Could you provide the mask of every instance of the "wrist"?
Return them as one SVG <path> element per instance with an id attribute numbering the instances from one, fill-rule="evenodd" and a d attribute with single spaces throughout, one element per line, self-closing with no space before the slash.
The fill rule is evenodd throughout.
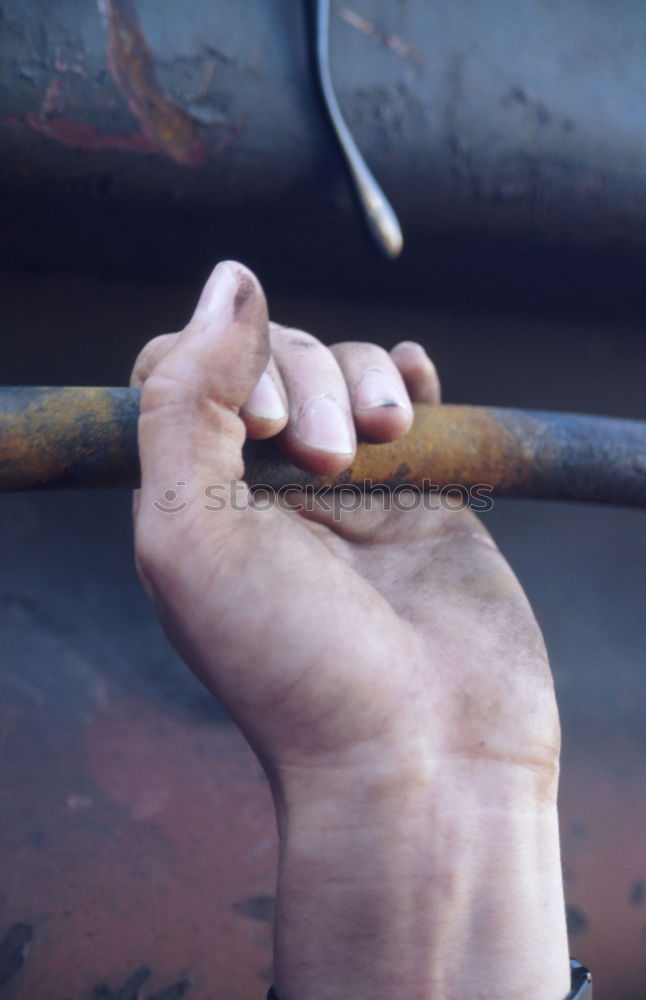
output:
<path id="1" fill-rule="evenodd" d="M 555 795 L 544 793 L 556 783 L 515 764 L 453 760 L 420 766 L 382 764 L 379 770 L 331 770 L 311 776 L 292 774 L 284 781 L 278 803 L 281 855 L 276 927 L 276 986 L 281 1000 L 343 1000 L 357 995 L 374 1000 L 395 994 L 403 1000 L 451 1000 L 469 995 L 500 1000 L 517 994 L 519 968 L 523 969 L 523 984 L 534 983 L 532 1000 L 558 1000 L 569 992 L 569 975 Z"/>

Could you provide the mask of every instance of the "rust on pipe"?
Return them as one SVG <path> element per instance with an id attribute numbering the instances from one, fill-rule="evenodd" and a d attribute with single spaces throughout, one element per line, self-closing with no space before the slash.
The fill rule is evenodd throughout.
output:
<path id="1" fill-rule="evenodd" d="M 646 507 L 646 422 L 574 414 L 485 407 L 445 405 L 433 407 L 417 405 L 413 430 L 395 442 L 386 444 L 360 444 L 354 464 L 336 478 L 315 477 L 287 462 L 273 442 L 248 442 L 245 446 L 245 476 L 250 485 L 263 484 L 275 489 L 288 484 L 317 487 L 352 483 L 363 488 L 377 485 L 445 488 L 453 484 L 468 488 L 490 486 L 494 496 L 580 501 Z M 132 488 L 138 485 L 137 423 L 140 391 L 126 388 L 78 387 L 49 388 L 0 387 L 0 491 L 91 488 Z"/>
<path id="2" fill-rule="evenodd" d="M 160 151 L 164 153 L 177 163 L 185 165 L 198 165 L 206 159 L 206 147 L 197 122 L 165 95 L 157 80 L 153 57 L 141 29 L 133 0 L 98 0 L 106 27 L 108 67 L 112 78 L 123 94 L 130 110 L 139 122 L 144 136 Z"/>

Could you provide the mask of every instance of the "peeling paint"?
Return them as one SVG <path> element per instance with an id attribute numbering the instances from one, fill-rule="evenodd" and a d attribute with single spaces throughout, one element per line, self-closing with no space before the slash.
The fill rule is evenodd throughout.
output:
<path id="1" fill-rule="evenodd" d="M 360 32 L 370 36 L 381 42 L 398 56 L 404 59 L 420 61 L 419 51 L 414 46 L 404 41 L 396 35 L 385 31 L 350 8 L 342 7 L 339 12 L 341 17 L 351 26 Z"/>
<path id="2" fill-rule="evenodd" d="M 108 133 L 92 124 L 75 120 L 63 115 L 66 103 L 65 74 L 87 79 L 87 74 L 78 61 L 69 63 L 56 54 L 53 63 L 53 73 L 48 82 L 39 110 L 3 118 L 2 124 L 27 128 L 63 145 L 90 151 L 114 150 L 148 155 L 161 154 L 182 165 L 198 165 L 205 160 L 207 153 L 199 122 L 165 95 L 156 77 L 153 58 L 142 33 L 132 0 L 98 0 L 106 31 L 106 52 L 109 72 L 142 130 L 135 133 Z M 236 139 L 245 123 L 236 126 L 211 150 L 215 155 Z"/>
<path id="3" fill-rule="evenodd" d="M 64 145 L 79 149 L 92 150 L 113 150 L 149 154 L 160 153 L 160 147 L 147 136 L 141 133 L 131 134 L 116 134 L 106 133 L 89 124 L 61 117 L 49 118 L 38 112 L 31 112 L 24 116 L 14 116 L 3 123 L 13 126 L 25 126 L 45 136 Z"/>
<path id="4" fill-rule="evenodd" d="M 157 80 L 152 57 L 140 26 L 132 0 L 97 0 L 106 25 L 108 66 L 112 77 L 124 96 L 130 110 L 137 119 L 145 136 L 175 162 L 185 165 L 199 165 L 206 157 L 206 147 L 198 125 L 186 112 L 165 96 Z"/>

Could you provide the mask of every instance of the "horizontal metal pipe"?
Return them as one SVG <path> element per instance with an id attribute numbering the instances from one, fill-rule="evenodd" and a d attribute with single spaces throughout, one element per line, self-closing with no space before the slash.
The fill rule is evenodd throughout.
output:
<path id="1" fill-rule="evenodd" d="M 273 442 L 247 442 L 244 453 L 246 479 L 253 486 L 264 484 L 275 489 L 288 484 L 317 486 L 355 484 L 365 489 L 378 484 L 444 488 L 453 484 L 468 488 L 488 486 L 495 496 L 580 501 L 646 507 L 646 422 L 574 414 L 469 406 L 416 406 L 413 429 L 403 438 L 388 444 L 360 444 L 354 464 L 335 478 L 313 476 L 287 462 Z M 0 387 L 0 491 L 94 488 L 134 488 L 139 482 L 137 439 L 139 390 L 95 387 Z"/>

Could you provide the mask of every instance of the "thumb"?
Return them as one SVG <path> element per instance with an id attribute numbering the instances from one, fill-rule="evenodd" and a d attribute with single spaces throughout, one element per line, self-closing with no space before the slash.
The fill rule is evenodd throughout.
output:
<path id="1" fill-rule="evenodd" d="M 221 262 L 213 271 L 204 288 L 192 318 L 170 349 L 153 366 L 142 384 L 138 433 L 141 468 L 140 510 L 152 505 L 164 513 L 173 513 L 202 498 L 206 487 L 241 478 L 243 471 L 241 451 L 245 436 L 244 425 L 238 414 L 266 366 L 269 356 L 268 316 L 265 297 L 259 282 L 247 268 L 235 262 Z"/>

